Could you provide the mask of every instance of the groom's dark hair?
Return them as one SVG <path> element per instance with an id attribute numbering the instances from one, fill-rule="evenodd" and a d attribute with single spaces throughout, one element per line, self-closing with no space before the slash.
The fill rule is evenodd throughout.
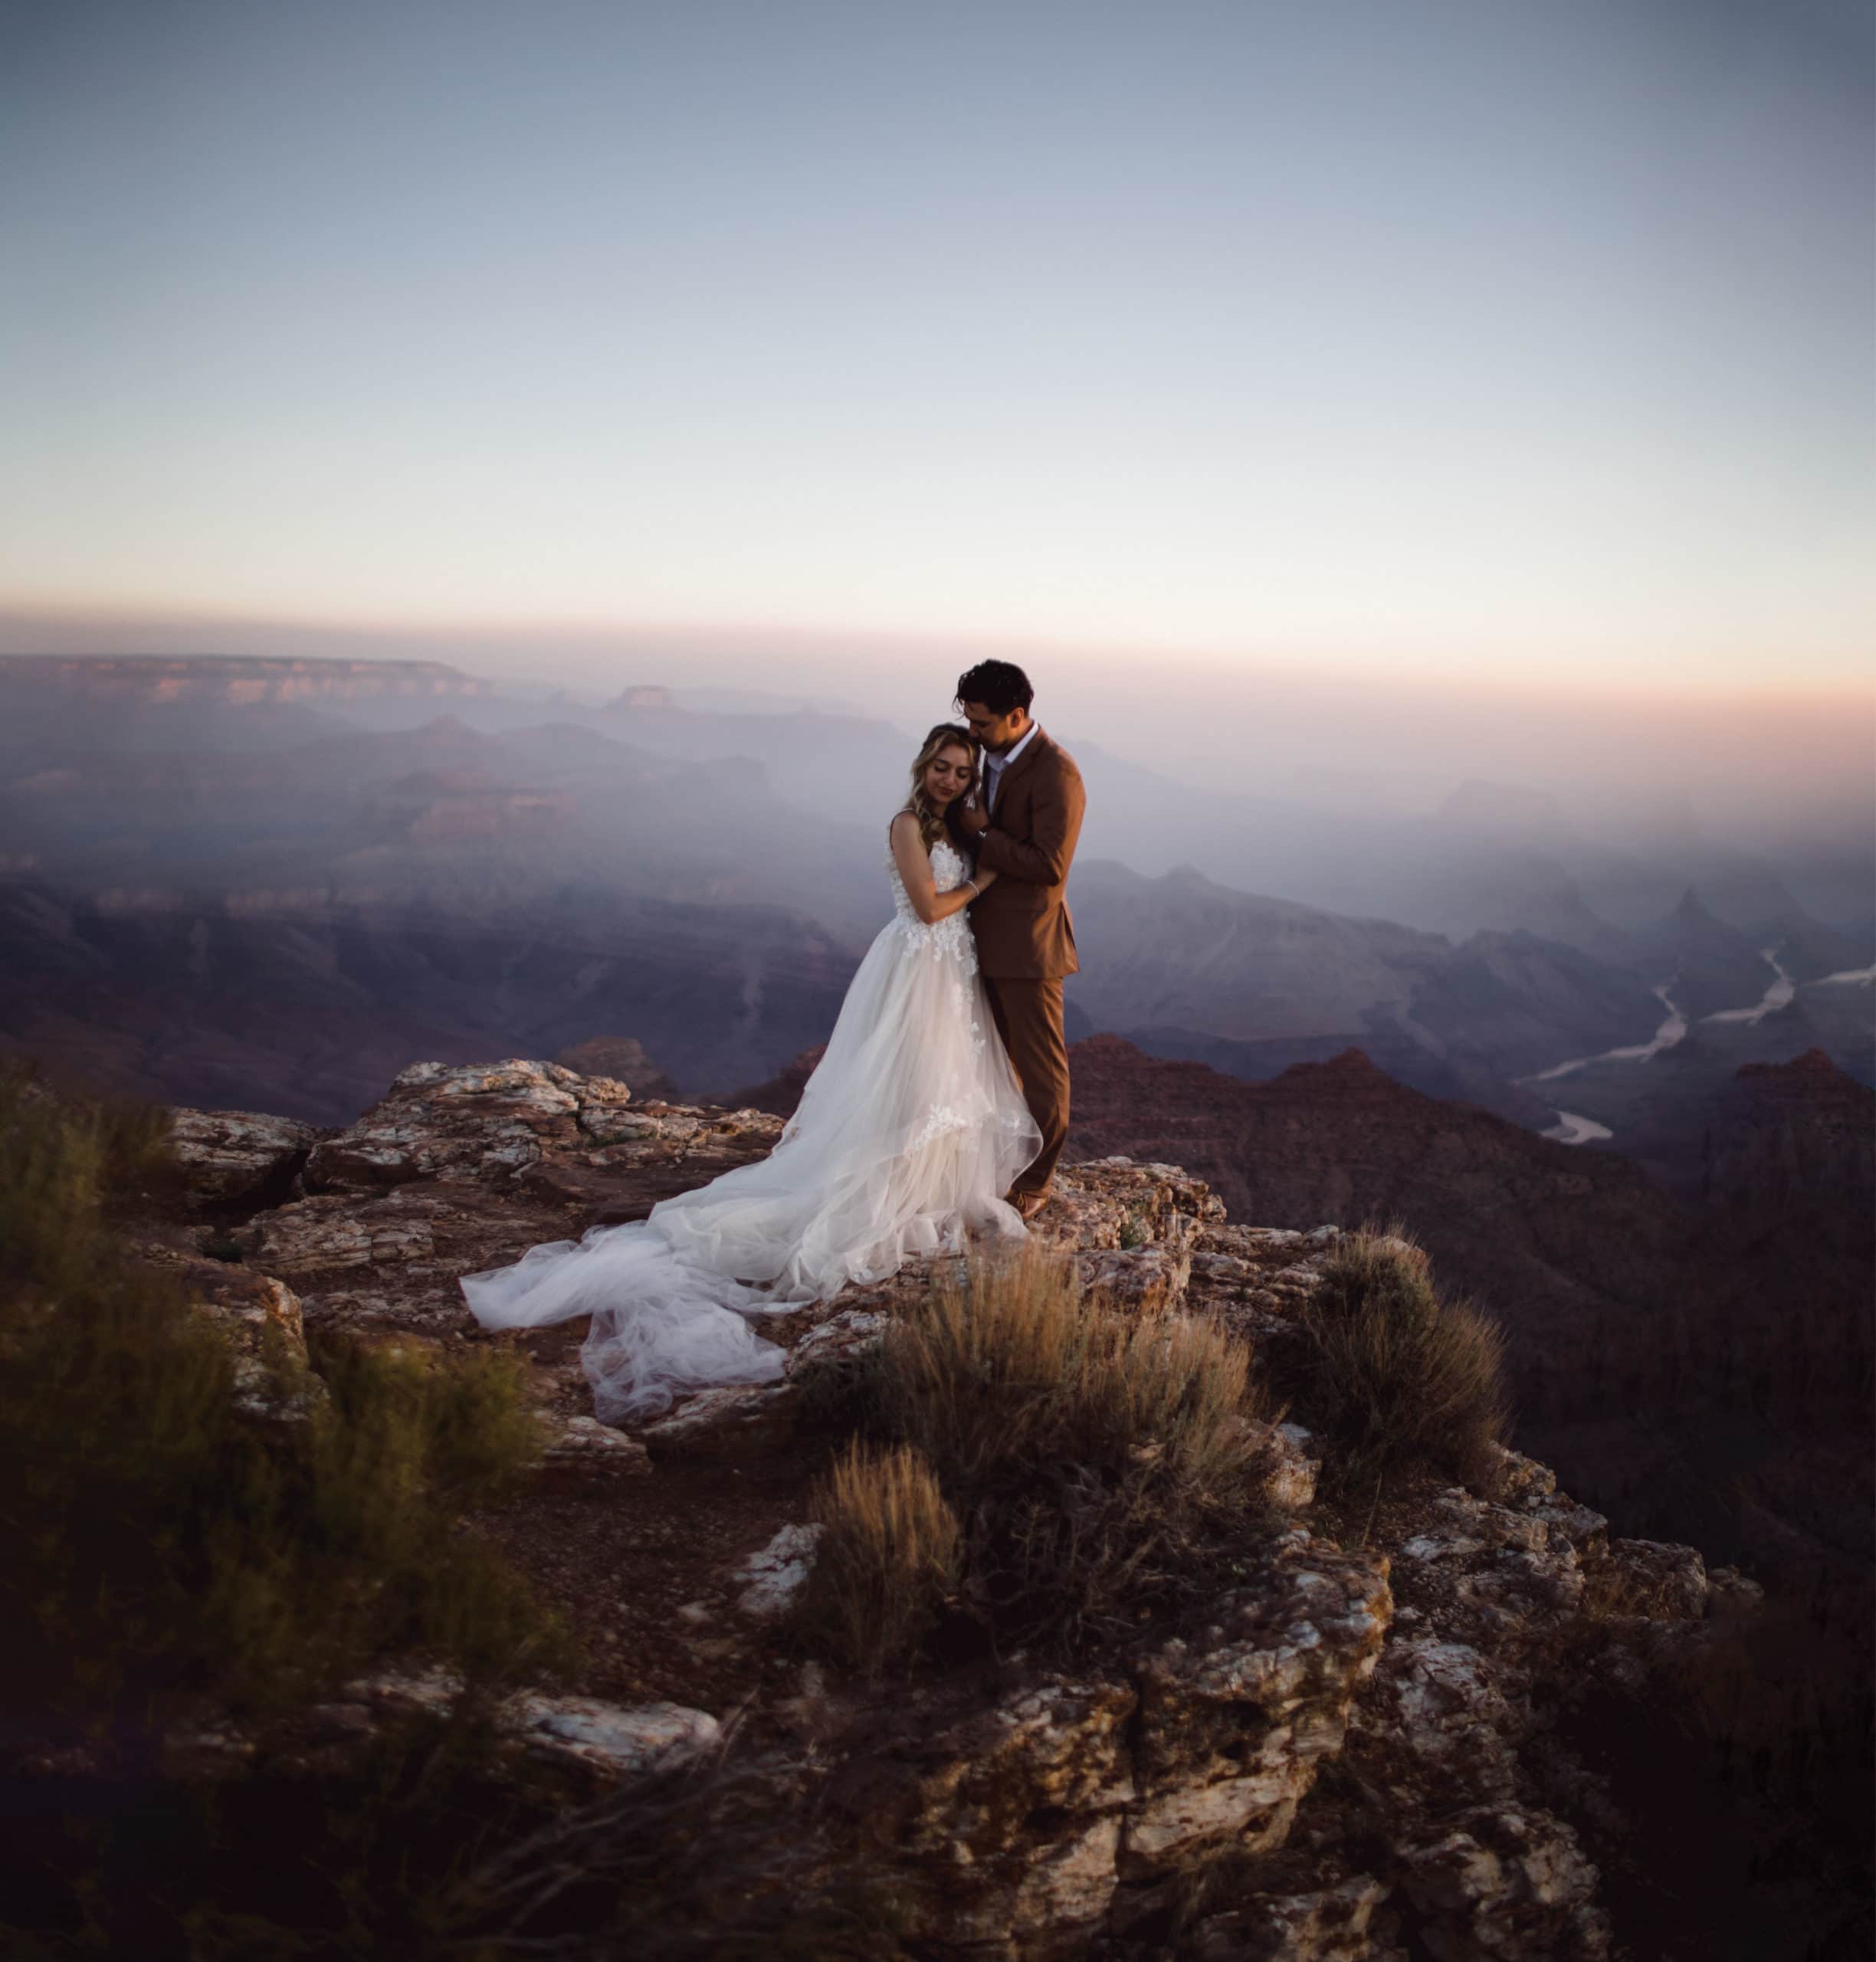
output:
<path id="1" fill-rule="evenodd" d="M 978 663 L 959 678 L 956 697 L 958 703 L 977 702 L 998 715 L 1006 715 L 1018 707 L 1027 712 L 1033 700 L 1033 688 L 1022 668 L 1012 663 L 993 659 Z"/>

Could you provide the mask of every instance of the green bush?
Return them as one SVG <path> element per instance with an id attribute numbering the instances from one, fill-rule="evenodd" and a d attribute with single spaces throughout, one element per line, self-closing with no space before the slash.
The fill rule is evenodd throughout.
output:
<path id="1" fill-rule="evenodd" d="M 1504 1380 L 1502 1337 L 1496 1325 L 1468 1304 L 1442 1299 L 1435 1288 L 1425 1254 L 1396 1229 L 1366 1229 L 1346 1239 L 1326 1265 L 1301 1320 L 1307 1345 L 1300 1396 L 1309 1416 L 1334 1442 L 1324 1464 L 1325 1487 L 1348 1493 L 1373 1490 L 1411 1466 L 1422 1465 L 1474 1481 L 1487 1477 L 1493 1445 L 1500 1442 L 1509 1418 Z"/>
<path id="2" fill-rule="evenodd" d="M 229 1354 L 176 1282 L 130 1262 L 102 1222 L 101 1186 L 149 1150 L 160 1127 L 149 1121 L 64 1107 L 15 1075 L 0 1079 L 0 1659 L 6 1684 L 0 1739 L 110 1737 L 116 1750 L 135 1752 L 193 1709 L 226 1707 L 256 1717 L 280 1712 L 387 1653 L 423 1655 L 490 1682 L 558 1653 L 559 1632 L 490 1550 L 457 1529 L 462 1513 L 497 1498 L 536 1451 L 519 1373 L 494 1356 L 430 1369 L 393 1353 L 335 1359 L 325 1403 L 297 1425 L 261 1425 L 236 1407 Z"/>

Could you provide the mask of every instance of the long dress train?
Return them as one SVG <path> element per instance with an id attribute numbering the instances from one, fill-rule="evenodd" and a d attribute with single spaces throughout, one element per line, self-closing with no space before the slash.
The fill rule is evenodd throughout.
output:
<path id="1" fill-rule="evenodd" d="M 600 1417 L 616 1422 L 656 1414 L 682 1391 L 771 1380 L 780 1374 L 784 1352 L 755 1333 L 749 1319 L 827 1298 L 849 1282 L 884 1280 L 911 1255 L 962 1249 L 973 1231 L 1018 1240 L 1026 1229 L 1002 1196 L 1041 1143 L 990 1012 L 964 912 L 931 925 L 920 921 L 889 858 L 895 916 L 869 947 L 849 987 L 824 1056 L 772 1154 L 654 1207 L 648 1219 L 536 1247 L 513 1265 L 464 1277 L 461 1288 L 477 1321 L 492 1329 L 542 1325 L 592 1314 L 582 1358 Z M 931 849 L 934 884 L 946 891 L 968 877 L 966 861 L 942 838 Z"/>

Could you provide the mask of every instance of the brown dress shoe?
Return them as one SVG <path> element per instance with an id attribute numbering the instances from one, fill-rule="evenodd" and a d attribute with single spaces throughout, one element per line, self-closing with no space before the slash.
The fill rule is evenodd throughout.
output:
<path id="1" fill-rule="evenodd" d="M 1032 1220 L 1050 1202 L 1054 1195 L 1047 1191 L 1029 1193 L 1013 1193 L 1010 1200 L 1025 1222 Z"/>

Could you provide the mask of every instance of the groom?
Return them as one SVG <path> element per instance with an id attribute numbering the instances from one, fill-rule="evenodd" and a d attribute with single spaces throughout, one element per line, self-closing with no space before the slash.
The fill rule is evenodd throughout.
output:
<path id="1" fill-rule="evenodd" d="M 1064 887 L 1086 805 L 1082 779 L 1071 757 L 1049 739 L 1030 715 L 1034 691 L 1022 669 L 1009 662 L 990 659 L 969 669 L 957 683 L 957 707 L 986 752 L 983 781 L 967 808 L 961 798 L 952 809 L 959 842 L 1001 876 L 969 913 L 994 1018 L 1043 1140 L 1039 1155 L 1019 1176 L 1009 1197 L 1026 1220 L 1041 1209 L 1066 1137 L 1069 1113 L 1069 1074 L 1063 1026 L 1063 978 L 1079 970 Z"/>

